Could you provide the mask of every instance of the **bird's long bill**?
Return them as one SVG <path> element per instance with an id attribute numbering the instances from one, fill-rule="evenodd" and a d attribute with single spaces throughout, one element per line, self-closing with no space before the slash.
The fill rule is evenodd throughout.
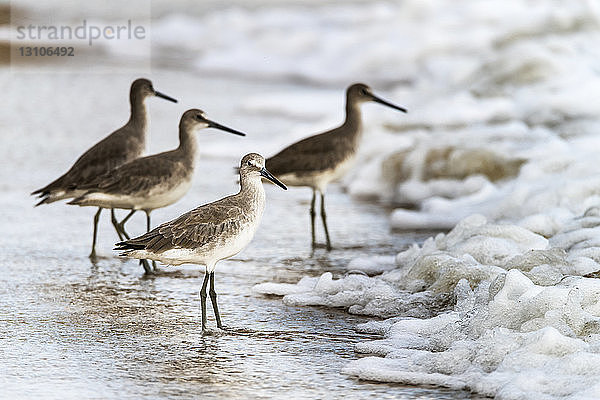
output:
<path id="1" fill-rule="evenodd" d="M 261 176 L 262 176 L 271 181 L 275 184 L 279 186 L 285 190 L 287 190 L 287 187 L 280 181 L 275 177 L 264 167 L 263 167 L 260 172 Z"/>
<path id="2" fill-rule="evenodd" d="M 393 104 L 385 100 L 374 95 L 372 95 L 373 99 L 372 100 L 388 107 L 407 113 L 407 110 L 404 108 Z"/>
<path id="3" fill-rule="evenodd" d="M 172 102 L 176 103 L 179 102 L 175 99 L 165 94 L 158 91 L 155 91 L 155 96 L 165 99 Z"/>
<path id="4" fill-rule="evenodd" d="M 222 125 L 213 121 L 207 119 L 205 121 L 208 125 L 210 127 L 224 131 L 234 134 L 242 136 L 246 136 L 246 134 L 228 127 Z"/>

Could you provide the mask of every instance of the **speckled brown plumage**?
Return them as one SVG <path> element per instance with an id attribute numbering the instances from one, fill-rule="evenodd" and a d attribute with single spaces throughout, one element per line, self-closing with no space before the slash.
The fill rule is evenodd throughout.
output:
<path id="1" fill-rule="evenodd" d="M 307 186 L 313 189 L 310 214 L 311 218 L 312 246 L 316 247 L 315 232 L 315 204 L 317 191 L 321 196 L 321 216 L 325 232 L 327 249 L 331 250 L 331 243 L 327 226 L 324 203 L 324 194 L 329 183 L 341 177 L 351 167 L 359 146 L 362 133 L 362 122 L 360 106 L 363 102 L 374 101 L 400 111 L 406 112 L 406 110 L 375 96 L 370 88 L 366 84 L 357 83 L 348 87 L 346 91 L 346 117 L 344 122 L 341 126 L 317 135 L 311 136 L 292 144 L 273 156 L 267 159 L 266 164 L 268 168 L 286 184 L 292 186 Z"/>
<path id="2" fill-rule="evenodd" d="M 139 237 L 118 244 L 117 250 L 136 249 L 143 249 L 153 252 L 158 253 L 175 248 L 195 249 L 200 248 L 216 240 L 221 236 L 227 237 L 236 235 L 246 221 L 248 215 L 243 208 L 238 206 L 240 194 L 236 194 L 192 210 L 173 220 L 159 226 Z"/>
<path id="3" fill-rule="evenodd" d="M 250 153 L 243 157 L 240 164 L 240 191 L 235 194 L 196 208 L 171 221 L 165 223 L 138 237 L 117 243 L 115 249 L 121 252 L 121 256 L 143 259 L 151 259 L 174 265 L 189 263 L 204 265 L 206 269 L 205 278 L 200 294 L 202 309 L 202 331 L 206 329 L 206 297 L 207 282 L 211 284 L 210 294 L 218 327 L 222 328 L 214 287 L 214 270 L 217 262 L 237 254 L 251 241 L 261 220 L 265 204 L 265 193 L 260 177 L 264 177 L 285 189 L 287 188 L 265 169 L 265 159 L 257 153 Z"/>
<path id="4" fill-rule="evenodd" d="M 221 129 L 240 135 L 244 134 L 205 119 L 203 111 L 196 109 L 187 110 L 182 116 L 179 125 L 179 145 L 176 149 L 137 159 L 118 167 L 112 171 L 97 178 L 80 187 L 87 192 L 68 203 L 83 206 L 97 206 L 109 208 L 138 209 L 147 211 L 166 206 L 176 201 L 187 192 L 187 188 L 180 185 L 188 185 L 194 172 L 196 149 L 196 129 L 200 127 L 209 127 L 218 125 Z M 177 188 L 180 192 L 172 196 L 168 193 Z"/>
<path id="5" fill-rule="evenodd" d="M 349 157 L 355 152 L 358 145 L 358 138 L 360 134 L 360 117 L 351 122 L 356 125 L 356 129 L 349 129 L 347 123 L 335 129 L 313 136 L 306 138 L 295 143 L 284 149 L 275 155 L 267 159 L 267 165 L 270 171 L 277 176 L 292 173 L 300 175 L 309 174 L 325 171 L 334 167 Z M 346 132 L 353 132 L 353 135 L 346 134 Z"/>
<path id="6" fill-rule="evenodd" d="M 88 184 L 95 179 L 119 166 L 138 158 L 145 151 L 147 119 L 146 110 L 144 103 L 146 97 L 159 93 L 154 90 L 150 81 L 146 79 L 138 79 L 131 84 L 130 95 L 131 115 L 127 123 L 93 146 L 80 156 L 69 170 L 59 178 L 44 187 L 34 191 L 30 194 L 37 195 L 41 199 L 37 205 L 49 203 L 62 199 L 74 197 L 81 194 L 81 187 Z"/>

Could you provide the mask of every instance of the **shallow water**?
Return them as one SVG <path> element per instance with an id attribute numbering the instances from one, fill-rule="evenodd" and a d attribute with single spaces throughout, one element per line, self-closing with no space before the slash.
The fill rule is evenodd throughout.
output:
<path id="1" fill-rule="evenodd" d="M 392 254 L 419 236 L 389 234 L 385 210 L 370 204 L 352 202 L 334 186 L 328 199 L 331 230 L 336 249 L 330 253 L 318 248 L 313 255 L 309 249 L 307 190 L 284 191 L 270 185 L 267 189 L 268 204 L 263 223 L 253 243 L 234 259 L 221 262 L 217 267 L 216 284 L 225 332 L 214 329 L 214 319 L 209 314 L 209 334 L 201 336 L 198 292 L 202 278 L 201 270 L 195 266 L 161 267 L 157 276 L 145 277 L 135 261 L 118 259 L 111 254 L 110 247 L 116 238 L 105 217 L 100 228 L 99 260 L 94 264 L 86 257 L 91 235 L 91 209 L 78 209 L 55 203 L 45 209 L 30 209 L 22 193 L 4 193 L 1 198 L 10 218 L 21 219 L 8 241 L 2 269 L 1 319 L 2 398 L 46 397 L 51 398 L 159 398 L 163 397 L 192 398 L 201 394 L 210 398 L 279 398 L 284 394 L 292 398 L 463 398 L 466 394 L 440 390 L 358 382 L 339 373 L 347 361 L 357 357 L 350 344 L 374 337 L 354 332 L 353 326 L 368 319 L 332 309 L 286 306 L 278 299 L 252 293 L 253 284 L 274 280 L 294 282 L 307 273 L 317 275 L 325 271 L 339 271 L 354 256 L 385 253 Z M 213 173 L 200 178 L 193 190 L 211 192 L 211 188 L 230 177 L 229 159 L 204 160 Z M 143 218 L 134 219 L 128 229 L 134 234 L 143 228 Z"/>
<path id="2" fill-rule="evenodd" d="M 439 389 L 368 383 L 349 378 L 340 372 L 349 360 L 356 359 L 352 344 L 374 337 L 356 333 L 353 327 L 369 318 L 350 315 L 343 310 L 285 306 L 278 297 L 266 297 L 252 292 L 252 285 L 264 282 L 296 282 L 303 276 L 331 271 L 338 277 L 353 257 L 369 255 L 393 255 L 413 242 L 423 240 L 429 233 L 390 233 L 388 211 L 377 205 L 352 201 L 337 185 L 331 186 L 326 198 L 330 231 L 335 249 L 329 253 L 322 249 L 310 251 L 309 189 L 296 188 L 286 191 L 267 184 L 267 205 L 261 226 L 249 247 L 232 259 L 217 264 L 216 285 L 225 332 L 217 332 L 209 307 L 209 335 L 201 336 L 198 292 L 204 275 L 198 266 L 162 267 L 156 276 L 145 277 L 136 261 L 118 259 L 110 248 L 117 240 L 106 212 L 102 214 L 97 249 L 100 258 L 93 264 L 89 259 L 93 209 L 73 207 L 58 203 L 36 208 L 28 193 L 62 174 L 82 151 L 127 118 L 126 98 L 117 97 L 114 82 L 126 83 L 136 76 L 125 72 L 110 75 L 40 75 L 4 73 L 4 86 L 14 99 L 13 106 L 0 111 L 6 138 L 11 145 L 0 150 L 4 166 L 0 172 L 1 230 L 0 301 L 0 343 L 1 363 L 0 398 L 163 398 L 194 398 L 201 394 L 209 398 L 281 398 L 284 393 L 292 398 L 466 398 L 469 394 Z M 313 90 L 288 84 L 208 79 L 180 72 L 158 71 L 152 77 L 157 88 L 181 100 L 177 106 L 151 99 L 150 154 L 174 147 L 177 140 L 175 123 L 184 109 L 202 106 L 211 118 L 249 133 L 245 139 L 207 131 L 199 134 L 200 152 L 192 190 L 178 203 L 152 213 L 153 225 L 172 219 L 184 211 L 238 190 L 233 168 L 246 151 L 259 151 L 268 156 L 298 135 L 299 128 L 321 124 L 318 119 L 290 124 L 289 116 L 257 114 L 242 107 L 247 98 L 269 92 L 288 92 L 302 95 Z M 131 235 L 145 230 L 145 218 L 136 214 L 126 226 Z M 324 237 L 319 223 L 319 240 Z"/>

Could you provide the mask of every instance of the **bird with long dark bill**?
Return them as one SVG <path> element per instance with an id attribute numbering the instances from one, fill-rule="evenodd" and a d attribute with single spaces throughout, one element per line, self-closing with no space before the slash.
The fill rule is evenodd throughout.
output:
<path id="1" fill-rule="evenodd" d="M 46 186 L 30 193 L 37 196 L 40 200 L 36 205 L 47 204 L 60 200 L 79 197 L 88 190 L 81 188 L 87 184 L 117 167 L 138 158 L 144 153 L 146 145 L 146 134 L 148 122 L 148 118 L 145 101 L 149 97 L 156 96 L 177 104 L 177 100 L 154 89 L 152 82 L 142 78 L 134 81 L 130 89 L 130 117 L 126 124 L 93 146 L 80 156 L 69 170 L 60 177 Z M 98 223 L 101 212 L 104 207 L 98 207 L 93 221 L 93 238 L 90 258 L 94 258 L 96 254 L 95 248 L 96 244 Z M 113 210 L 111 210 L 111 220 L 118 234 L 117 220 Z"/>
<path id="2" fill-rule="evenodd" d="M 223 329 L 217 302 L 217 296 L 214 286 L 214 274 L 216 262 L 231 257 L 246 247 L 252 239 L 261 220 L 265 205 L 265 192 L 260 178 L 266 178 L 284 189 L 288 189 L 265 168 L 265 160 L 260 154 L 250 153 L 243 157 L 240 164 L 240 189 L 238 193 L 196 208 L 171 221 L 164 223 L 141 236 L 116 244 L 115 250 L 122 251 L 120 256 L 142 259 L 150 259 L 171 265 L 180 265 L 186 263 L 205 265 L 205 275 L 200 294 L 202 313 L 202 331 L 206 330 L 207 316 L 206 312 L 207 286 L 210 281 L 210 289 L 209 293 L 218 328 Z"/>
<path id="3" fill-rule="evenodd" d="M 153 210 L 167 206 L 176 202 L 187 193 L 191 186 L 196 163 L 197 146 L 196 133 L 205 128 L 213 128 L 244 137 L 246 134 L 206 118 L 205 113 L 198 109 L 192 109 L 185 112 L 180 119 L 179 128 L 179 145 L 176 149 L 145 157 L 139 158 L 121 166 L 85 185 L 80 187 L 87 192 L 67 203 L 82 206 L 92 206 L 115 209 L 127 209 L 132 211 L 116 226 L 121 240 L 131 238 L 125 229 L 124 223 L 138 210 L 143 210 L 146 214 L 147 232 L 151 227 L 150 214 Z M 146 273 L 152 272 L 147 262 L 142 261 Z"/>
<path id="4" fill-rule="evenodd" d="M 346 91 L 346 110 L 345 121 L 338 127 L 320 134 L 308 137 L 285 148 L 275 155 L 267 159 L 266 164 L 271 172 L 287 185 L 292 186 L 306 186 L 313 189 L 310 212 L 312 240 L 313 249 L 317 246 L 315 232 L 315 220 L 316 214 L 315 207 L 317 191 L 320 195 L 320 212 L 326 238 L 326 249 L 330 251 L 332 247 L 328 229 L 324 201 L 326 189 L 329 183 L 343 176 L 352 166 L 359 146 L 363 130 L 363 126 L 360 105 L 366 102 L 375 102 L 402 112 L 407 112 L 405 108 L 393 104 L 375 95 L 370 87 L 361 83 L 357 83 L 348 87 Z"/>

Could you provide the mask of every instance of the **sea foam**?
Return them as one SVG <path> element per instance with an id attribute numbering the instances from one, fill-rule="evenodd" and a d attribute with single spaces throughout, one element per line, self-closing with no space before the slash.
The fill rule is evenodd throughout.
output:
<path id="1" fill-rule="evenodd" d="M 385 6 L 395 20 L 393 27 L 374 23 L 367 30 L 379 47 L 390 46 L 388 61 L 397 66 L 395 77 L 411 82 L 392 84 L 387 97 L 408 106 L 408 115 L 379 112 L 366 115 L 365 147 L 359 152 L 359 166 L 342 181 L 351 195 L 408 206 L 391 213 L 391 225 L 398 230 L 449 229 L 397 254 L 393 268 L 385 258 L 349 261 L 346 274 L 304 278 L 297 284 L 262 283 L 254 288 L 258 293 L 280 294 L 286 304 L 342 307 L 352 313 L 382 317 L 357 327 L 359 331 L 383 334 L 383 339 L 358 344 L 355 351 L 368 355 L 348 364 L 343 373 L 366 380 L 442 386 L 466 390 L 501 399 L 588 399 L 600 397 L 600 282 L 595 278 L 600 267 L 600 176 L 597 98 L 600 91 L 599 8 L 591 2 L 439 2 L 404 1 Z M 337 77 L 389 77 L 389 70 L 369 51 L 360 55 L 373 66 L 354 76 L 354 62 L 338 66 L 336 79 L 321 72 L 330 59 L 324 58 L 318 68 L 300 68 L 300 74 L 320 82 L 337 82 Z M 335 27 L 322 33 L 327 36 L 339 33 Z"/>

